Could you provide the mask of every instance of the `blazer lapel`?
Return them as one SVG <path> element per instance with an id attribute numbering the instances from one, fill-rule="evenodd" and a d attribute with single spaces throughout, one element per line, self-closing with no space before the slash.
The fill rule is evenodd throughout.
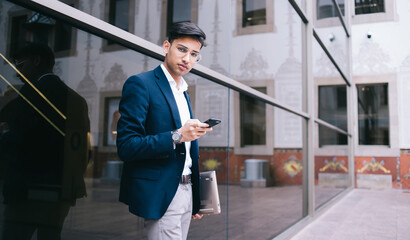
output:
<path id="1" fill-rule="evenodd" d="M 181 128 L 182 126 L 180 117 L 178 109 L 172 90 L 166 77 L 163 71 L 159 65 L 158 67 L 154 69 L 154 73 L 157 79 L 157 83 L 161 91 L 164 95 L 169 106 L 171 110 L 174 123 L 177 129 Z M 191 110 L 190 106 L 189 104 L 189 107 Z"/>

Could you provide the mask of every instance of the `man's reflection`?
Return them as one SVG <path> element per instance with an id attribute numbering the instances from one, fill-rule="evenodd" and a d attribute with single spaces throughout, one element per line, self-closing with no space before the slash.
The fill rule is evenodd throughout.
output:
<path id="1" fill-rule="evenodd" d="M 27 78 L 29 83 L 20 76 L 24 84 L 20 91 L 22 95 L 9 102 L 0 112 L 0 122 L 6 123 L 7 128 L 0 136 L 1 159 L 6 163 L 4 178 L 3 196 L 5 205 L 3 233 L 3 239 L 30 239 L 37 229 L 37 239 L 60 239 L 62 227 L 70 207 L 75 205 L 76 199 L 86 196 L 86 192 L 83 175 L 88 161 L 88 135 L 90 126 L 86 101 L 79 95 L 65 84 L 57 75 L 53 74 L 54 54 L 48 46 L 36 43 L 30 43 L 19 51 L 14 58 L 17 69 Z"/>

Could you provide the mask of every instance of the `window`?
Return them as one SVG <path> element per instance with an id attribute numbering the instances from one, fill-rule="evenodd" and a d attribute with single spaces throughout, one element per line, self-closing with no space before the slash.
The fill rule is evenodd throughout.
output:
<path id="1" fill-rule="evenodd" d="M 163 41 L 167 38 L 169 28 L 175 23 L 180 22 L 192 22 L 197 24 L 198 14 L 198 0 L 169 0 L 167 1 L 163 1 L 162 15 L 161 34 L 159 45 L 160 44 L 162 45 Z"/>
<path id="2" fill-rule="evenodd" d="M 358 99 L 358 111 L 359 133 L 359 144 L 364 145 L 389 145 L 389 118 L 388 95 L 388 84 L 375 84 L 373 85 L 357 85 Z"/>
<path id="3" fill-rule="evenodd" d="M 396 0 L 391 0 L 387 1 L 383 0 L 355 0 L 354 10 L 355 16 L 353 19 L 353 24 L 359 24 L 377 22 L 393 21 L 397 20 L 396 7 Z"/>
<path id="4" fill-rule="evenodd" d="M 377 13 L 381 12 L 385 12 L 384 0 L 355 0 L 355 13 L 356 15 L 363 14 Z"/>
<path id="5" fill-rule="evenodd" d="M 123 30 L 133 33 L 134 31 L 134 0 L 106 0 L 105 5 L 107 9 L 105 13 L 105 21 Z M 112 51 L 125 49 L 123 47 L 113 42 L 108 40 L 104 40 L 103 45 L 103 51 Z"/>
<path id="6" fill-rule="evenodd" d="M 274 32 L 273 17 L 273 1 L 263 0 L 237 0 L 237 24 L 236 33 L 237 35 L 252 34 L 268 32 Z"/>
<path id="7" fill-rule="evenodd" d="M 55 25 L 54 44 L 54 50 L 58 55 L 59 51 L 60 53 L 64 51 L 71 51 L 69 50 L 73 48 L 76 46 L 72 43 L 75 42 L 75 36 L 76 36 L 75 32 L 71 26 L 64 23 L 60 21 L 56 21 Z"/>
<path id="8" fill-rule="evenodd" d="M 244 94 L 240 94 L 240 122 L 241 140 L 240 138 L 241 147 L 248 145 L 266 145 L 266 104 Z M 266 94 L 266 87 L 258 87 L 254 89 Z"/>
<path id="9" fill-rule="evenodd" d="M 266 24 L 266 1 L 264 0 L 245 0 L 243 1 L 242 18 L 242 27 L 243 27 Z"/>
<path id="10" fill-rule="evenodd" d="M 319 117 L 320 119 L 329 123 L 344 130 L 347 130 L 347 107 L 346 86 L 342 85 L 343 86 L 319 86 Z M 345 135 L 325 127 L 319 125 L 319 146 L 328 145 L 347 145 L 347 136 Z"/>
<path id="11" fill-rule="evenodd" d="M 352 19 L 352 24 L 361 24 L 378 22 L 393 21 L 397 20 L 396 7 L 396 0 L 391 0 L 387 1 L 383 0 L 355 0 L 354 4 L 350 4 L 351 10 L 355 14 Z M 334 6 L 333 0 L 314 0 L 317 8 L 314 8 L 314 13 L 316 16 L 314 25 L 317 27 L 324 27 L 339 26 L 341 21 L 337 18 L 337 10 Z M 347 0 L 336 0 L 342 13 L 344 16 L 345 1 Z"/>
<path id="12" fill-rule="evenodd" d="M 9 25 L 9 32 L 8 37 L 9 35 L 8 48 L 8 56 L 12 56 L 16 53 L 14 52 L 22 47 L 23 47 L 27 40 L 27 29 L 23 27 L 26 21 L 27 21 L 28 16 L 29 15 L 25 14 L 24 15 L 20 15 L 10 16 Z"/>
<path id="13" fill-rule="evenodd" d="M 109 23 L 118 27 L 126 31 L 129 31 L 129 11 L 130 5 L 129 0 L 110 0 L 109 3 Z"/>
<path id="14" fill-rule="evenodd" d="M 338 17 L 338 11 L 333 2 L 333 0 L 317 0 L 316 4 L 317 8 L 317 19 L 321 19 L 334 17 Z M 343 0 L 340 4 L 339 2 L 339 7 L 342 13 L 343 16 L 344 14 L 344 4 Z"/>
<path id="15" fill-rule="evenodd" d="M 191 12 L 192 6 L 192 1 L 190 0 L 169 0 L 168 3 L 167 25 L 167 32 L 174 23 L 183 22 L 191 22 L 192 20 L 192 16 Z"/>
<path id="16" fill-rule="evenodd" d="M 9 53 L 11 57 L 17 49 L 19 49 L 27 43 L 25 42 L 40 42 L 49 45 L 54 51 L 56 58 L 75 54 L 76 32 L 70 25 L 62 23 L 62 22 L 36 12 L 31 13 L 27 13 L 23 15 L 10 15 Z"/>

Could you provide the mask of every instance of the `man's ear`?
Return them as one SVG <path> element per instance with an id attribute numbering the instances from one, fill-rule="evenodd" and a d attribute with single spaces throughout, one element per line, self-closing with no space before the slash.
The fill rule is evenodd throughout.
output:
<path id="1" fill-rule="evenodd" d="M 163 44 L 163 50 L 165 54 L 168 54 L 170 46 L 171 45 L 169 41 L 167 40 L 165 40 Z"/>

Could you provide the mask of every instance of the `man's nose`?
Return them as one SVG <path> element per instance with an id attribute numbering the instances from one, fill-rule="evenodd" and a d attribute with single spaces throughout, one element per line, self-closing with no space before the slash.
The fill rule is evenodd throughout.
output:
<path id="1" fill-rule="evenodd" d="M 188 63 L 189 61 L 190 63 L 190 53 L 189 52 L 185 54 L 182 59 L 183 59 L 183 61 Z"/>

